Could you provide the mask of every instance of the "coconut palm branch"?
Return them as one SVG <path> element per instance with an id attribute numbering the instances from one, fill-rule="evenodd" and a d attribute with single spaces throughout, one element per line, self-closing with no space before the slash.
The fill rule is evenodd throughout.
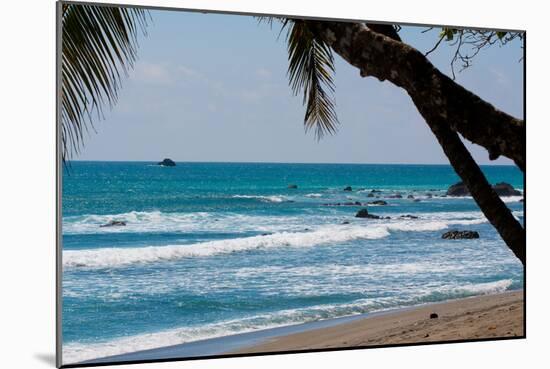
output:
<path id="1" fill-rule="evenodd" d="M 61 123 L 62 158 L 64 162 L 79 151 L 83 143 L 85 133 L 94 127 L 94 120 L 103 119 L 105 106 L 111 108 L 117 99 L 122 80 L 133 66 L 137 56 L 137 37 L 140 30 L 144 35 L 149 14 L 145 9 L 133 8 L 83 5 L 79 4 L 63 4 L 62 9 L 61 101 L 60 119 Z"/>
<path id="2" fill-rule="evenodd" d="M 259 22 L 267 23 L 271 28 L 276 21 L 281 24 L 279 35 L 285 30 L 287 31 L 286 38 L 289 64 L 287 74 L 294 95 L 303 95 L 303 103 L 306 107 L 304 122 L 306 131 L 313 129 L 318 140 L 326 134 L 334 134 L 337 130 L 338 120 L 335 108 L 335 102 L 333 96 L 335 87 L 333 77 L 335 71 L 334 60 L 331 48 L 320 38 L 308 28 L 307 23 L 298 19 L 262 16 L 258 18 Z"/>

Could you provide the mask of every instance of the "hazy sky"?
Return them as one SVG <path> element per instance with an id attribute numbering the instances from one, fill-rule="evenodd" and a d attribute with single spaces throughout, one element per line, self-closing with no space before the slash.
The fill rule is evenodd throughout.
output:
<path id="1" fill-rule="evenodd" d="M 89 135 L 78 160 L 136 160 L 153 161 L 168 157 L 178 161 L 239 161 L 355 163 L 424 163 L 447 164 L 447 160 L 435 138 L 405 92 L 389 83 L 370 78 L 360 78 L 358 71 L 336 55 L 335 95 L 340 125 L 338 133 L 316 142 L 313 132 L 304 133 L 302 98 L 293 96 L 287 81 L 286 71 L 288 64 L 284 33 L 278 40 L 279 27 L 259 24 L 256 19 L 248 16 L 204 14 L 167 11 L 151 11 L 152 21 L 146 37 L 140 37 L 139 60 L 120 92 L 119 102 L 96 127 L 97 133 Z M 523 116 L 523 63 L 519 61 L 522 55 L 519 42 L 504 47 L 494 46 L 478 55 L 472 67 L 457 75 L 457 81 L 500 109 L 517 117 Z M 406 27 L 399 33 L 404 40 L 422 51 L 427 51 L 435 44 L 438 32 L 420 33 L 426 27 Z M 451 49 L 443 45 L 429 57 L 433 63 L 445 73 L 450 73 Z M 485 149 L 468 144 L 479 163 L 489 163 Z M 506 164 L 512 162 L 502 158 L 493 163 Z"/>

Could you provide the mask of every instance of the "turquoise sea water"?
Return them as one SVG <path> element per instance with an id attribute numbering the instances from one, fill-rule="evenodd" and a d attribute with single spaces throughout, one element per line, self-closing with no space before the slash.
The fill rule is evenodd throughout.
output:
<path id="1" fill-rule="evenodd" d="M 446 189 L 459 180 L 451 167 L 426 165 L 273 164 L 265 163 L 180 163 L 175 167 L 162 167 L 147 162 L 73 162 L 63 178 L 63 354 L 65 363 L 260 329 L 520 288 L 523 284 L 523 268 L 484 217 L 472 199 L 443 197 Z M 482 168 L 492 183 L 506 181 L 522 191 L 524 175 L 513 166 L 488 166 Z M 371 213 L 392 218 L 388 220 L 367 220 L 353 217 L 360 206 L 324 206 L 328 203 L 365 202 L 382 199 L 388 201 L 388 206 L 367 206 Z M 441 233 L 451 229 L 470 229 L 480 232 L 480 240 L 441 240 Z M 523 206 L 518 197 L 504 198 L 516 217 L 523 221 Z M 99 227 L 112 220 L 126 221 L 126 227 Z M 406 214 L 416 215 L 418 219 L 399 218 Z M 344 186 L 352 186 L 353 192 L 343 191 Z M 298 189 L 288 189 L 290 183 L 298 185 Z M 398 193 L 404 197 L 389 198 Z"/>

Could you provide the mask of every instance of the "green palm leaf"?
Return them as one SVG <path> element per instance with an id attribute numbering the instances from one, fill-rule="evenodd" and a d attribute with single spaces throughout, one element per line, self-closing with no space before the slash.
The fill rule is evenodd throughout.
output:
<path id="1" fill-rule="evenodd" d="M 137 37 L 139 30 L 145 34 L 148 13 L 145 9 L 74 4 L 64 4 L 62 10 L 62 36 L 60 117 L 61 123 L 62 157 L 64 162 L 74 154 L 78 153 L 82 145 L 85 132 L 92 128 L 95 119 L 102 119 L 105 106 L 111 107 L 116 103 L 122 79 L 133 66 L 137 56 Z"/>
<path id="2" fill-rule="evenodd" d="M 304 21 L 296 20 L 289 21 L 285 20 L 282 27 L 290 26 L 287 36 L 289 63 L 288 72 L 289 82 L 293 91 L 297 95 L 303 92 L 303 102 L 306 106 L 306 112 L 304 120 L 306 131 L 314 128 L 317 139 L 328 133 L 333 135 L 337 129 L 338 120 L 335 110 L 335 103 L 333 99 L 334 88 L 333 75 L 335 71 L 333 54 L 329 46 L 312 32 Z"/>

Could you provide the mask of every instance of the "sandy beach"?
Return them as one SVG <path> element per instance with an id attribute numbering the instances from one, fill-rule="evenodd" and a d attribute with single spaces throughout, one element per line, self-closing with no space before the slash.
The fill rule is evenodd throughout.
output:
<path id="1" fill-rule="evenodd" d="M 236 351 L 231 353 L 249 353 L 351 347 L 443 341 L 507 337 L 524 337 L 523 321 L 524 311 L 523 290 L 497 294 L 467 298 L 441 303 L 432 304 L 368 317 L 348 323 L 274 338 L 262 343 Z M 437 314 L 438 318 L 429 318 L 432 313 Z"/>

